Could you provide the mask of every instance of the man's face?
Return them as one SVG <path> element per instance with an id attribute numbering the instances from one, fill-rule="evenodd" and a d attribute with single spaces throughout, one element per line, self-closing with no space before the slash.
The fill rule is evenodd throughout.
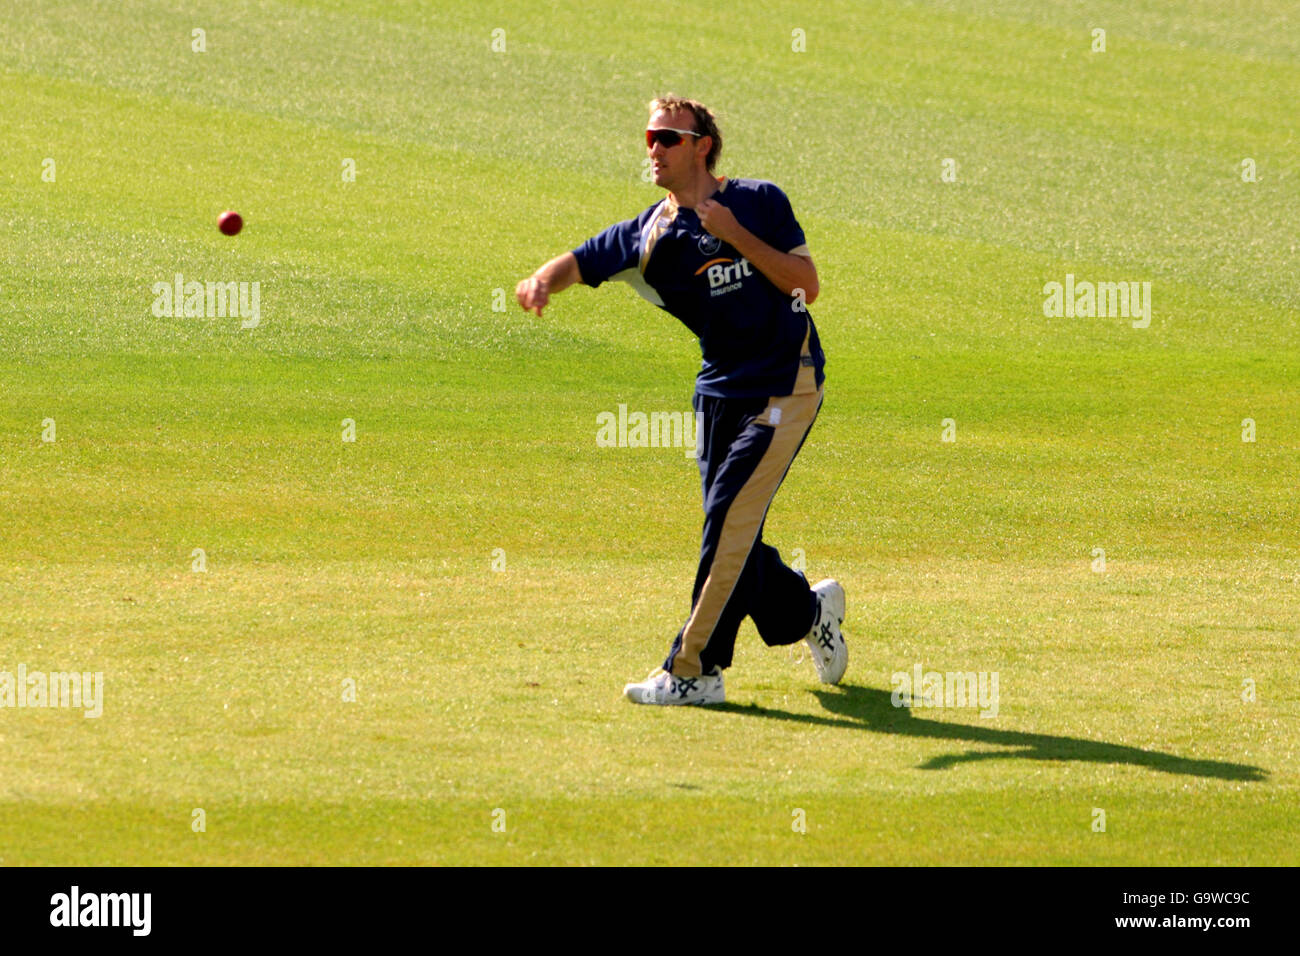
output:
<path id="1" fill-rule="evenodd" d="M 707 141 L 706 137 L 682 136 L 681 142 L 671 148 L 655 141 L 648 149 L 648 154 L 653 162 L 652 166 L 654 181 L 657 185 L 670 190 L 689 181 L 696 162 L 697 151 L 702 155 L 707 154 L 707 144 L 701 149 L 700 144 Z M 694 116 L 688 109 L 671 112 L 660 110 L 652 114 L 647 125 L 647 129 L 658 129 L 695 130 Z"/>

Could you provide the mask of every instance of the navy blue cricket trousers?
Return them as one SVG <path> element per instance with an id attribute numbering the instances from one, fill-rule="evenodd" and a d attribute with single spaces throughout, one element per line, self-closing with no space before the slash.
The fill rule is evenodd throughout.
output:
<path id="1" fill-rule="evenodd" d="M 702 484 L 705 517 L 700 558 L 693 591 L 691 615 L 673 641 L 663 668 L 678 676 L 694 676 L 731 666 L 737 631 L 746 615 L 752 619 L 762 640 L 769 646 L 793 644 L 807 635 L 813 623 L 817 598 L 803 575 L 784 564 L 776 548 L 762 542 L 762 531 L 769 506 L 820 410 L 824 390 L 816 386 L 811 368 L 804 368 L 792 395 L 751 399 L 730 399 L 694 394 L 694 406 L 700 426 L 697 454 Z"/>

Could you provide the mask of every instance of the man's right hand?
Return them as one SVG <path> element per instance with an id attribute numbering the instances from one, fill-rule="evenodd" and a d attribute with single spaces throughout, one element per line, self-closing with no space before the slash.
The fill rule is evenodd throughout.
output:
<path id="1" fill-rule="evenodd" d="M 534 275 L 519 282 L 516 287 L 516 298 L 524 310 L 535 312 L 540 318 L 543 309 L 549 302 L 549 284 L 547 280 Z"/>

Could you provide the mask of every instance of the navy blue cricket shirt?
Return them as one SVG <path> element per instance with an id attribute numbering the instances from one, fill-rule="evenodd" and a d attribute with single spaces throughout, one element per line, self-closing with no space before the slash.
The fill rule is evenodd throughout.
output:
<path id="1" fill-rule="evenodd" d="M 669 195 L 634 218 L 612 225 L 574 250 L 584 284 L 595 287 L 608 280 L 626 281 L 650 302 L 680 319 L 699 339 L 704 360 L 695 387 L 701 394 L 726 398 L 781 396 L 793 393 L 805 337 L 819 388 L 824 380 L 824 357 L 810 313 L 794 308 L 795 298 L 780 291 L 732 247 L 706 231 L 694 210 L 677 207 Z M 782 253 L 808 254 L 805 236 L 783 191 L 770 181 L 724 178 L 711 198 L 728 208 L 743 227 Z"/>

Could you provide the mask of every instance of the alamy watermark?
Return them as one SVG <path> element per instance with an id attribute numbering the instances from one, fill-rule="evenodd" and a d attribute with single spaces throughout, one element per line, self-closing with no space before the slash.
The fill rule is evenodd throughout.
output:
<path id="1" fill-rule="evenodd" d="M 122 927 L 131 929 L 134 936 L 148 936 L 151 931 L 151 892 L 98 893 L 82 891 L 78 885 L 72 885 L 68 893 L 57 893 L 50 897 L 51 912 L 49 919 L 51 927 Z"/>
<path id="2" fill-rule="evenodd" d="M 1065 284 L 1051 280 L 1043 286 L 1043 316 L 1051 318 L 1068 317 L 1132 318 L 1132 328 L 1148 328 L 1151 320 L 1151 282 L 1106 282 L 1076 281 L 1075 276 L 1070 272 L 1065 278 Z"/>
<path id="3" fill-rule="evenodd" d="M 598 447 L 664 447 L 683 448 L 685 457 L 693 458 L 697 456 L 700 421 L 694 412 L 629 412 L 627 404 L 619 404 L 617 413 L 606 411 L 596 415 L 597 426 L 596 443 Z"/>
<path id="4" fill-rule="evenodd" d="M 947 672 L 925 671 L 922 664 L 916 663 L 911 672 L 895 672 L 890 676 L 894 687 L 890 697 L 893 707 L 930 708 L 979 707 L 981 718 L 996 718 L 999 708 L 999 672 Z"/>
<path id="5" fill-rule="evenodd" d="M 177 272 L 173 282 L 157 282 L 151 287 L 154 298 L 152 313 L 155 317 L 220 318 L 230 317 L 241 318 L 241 327 L 247 329 L 256 328 L 260 323 L 260 281 L 221 282 L 185 280 L 183 274 Z"/>
<path id="6" fill-rule="evenodd" d="M 25 664 L 19 663 L 16 673 L 0 670 L 0 708 L 83 708 L 85 718 L 99 718 L 103 711 L 103 672 L 58 672 L 28 671 Z"/>

